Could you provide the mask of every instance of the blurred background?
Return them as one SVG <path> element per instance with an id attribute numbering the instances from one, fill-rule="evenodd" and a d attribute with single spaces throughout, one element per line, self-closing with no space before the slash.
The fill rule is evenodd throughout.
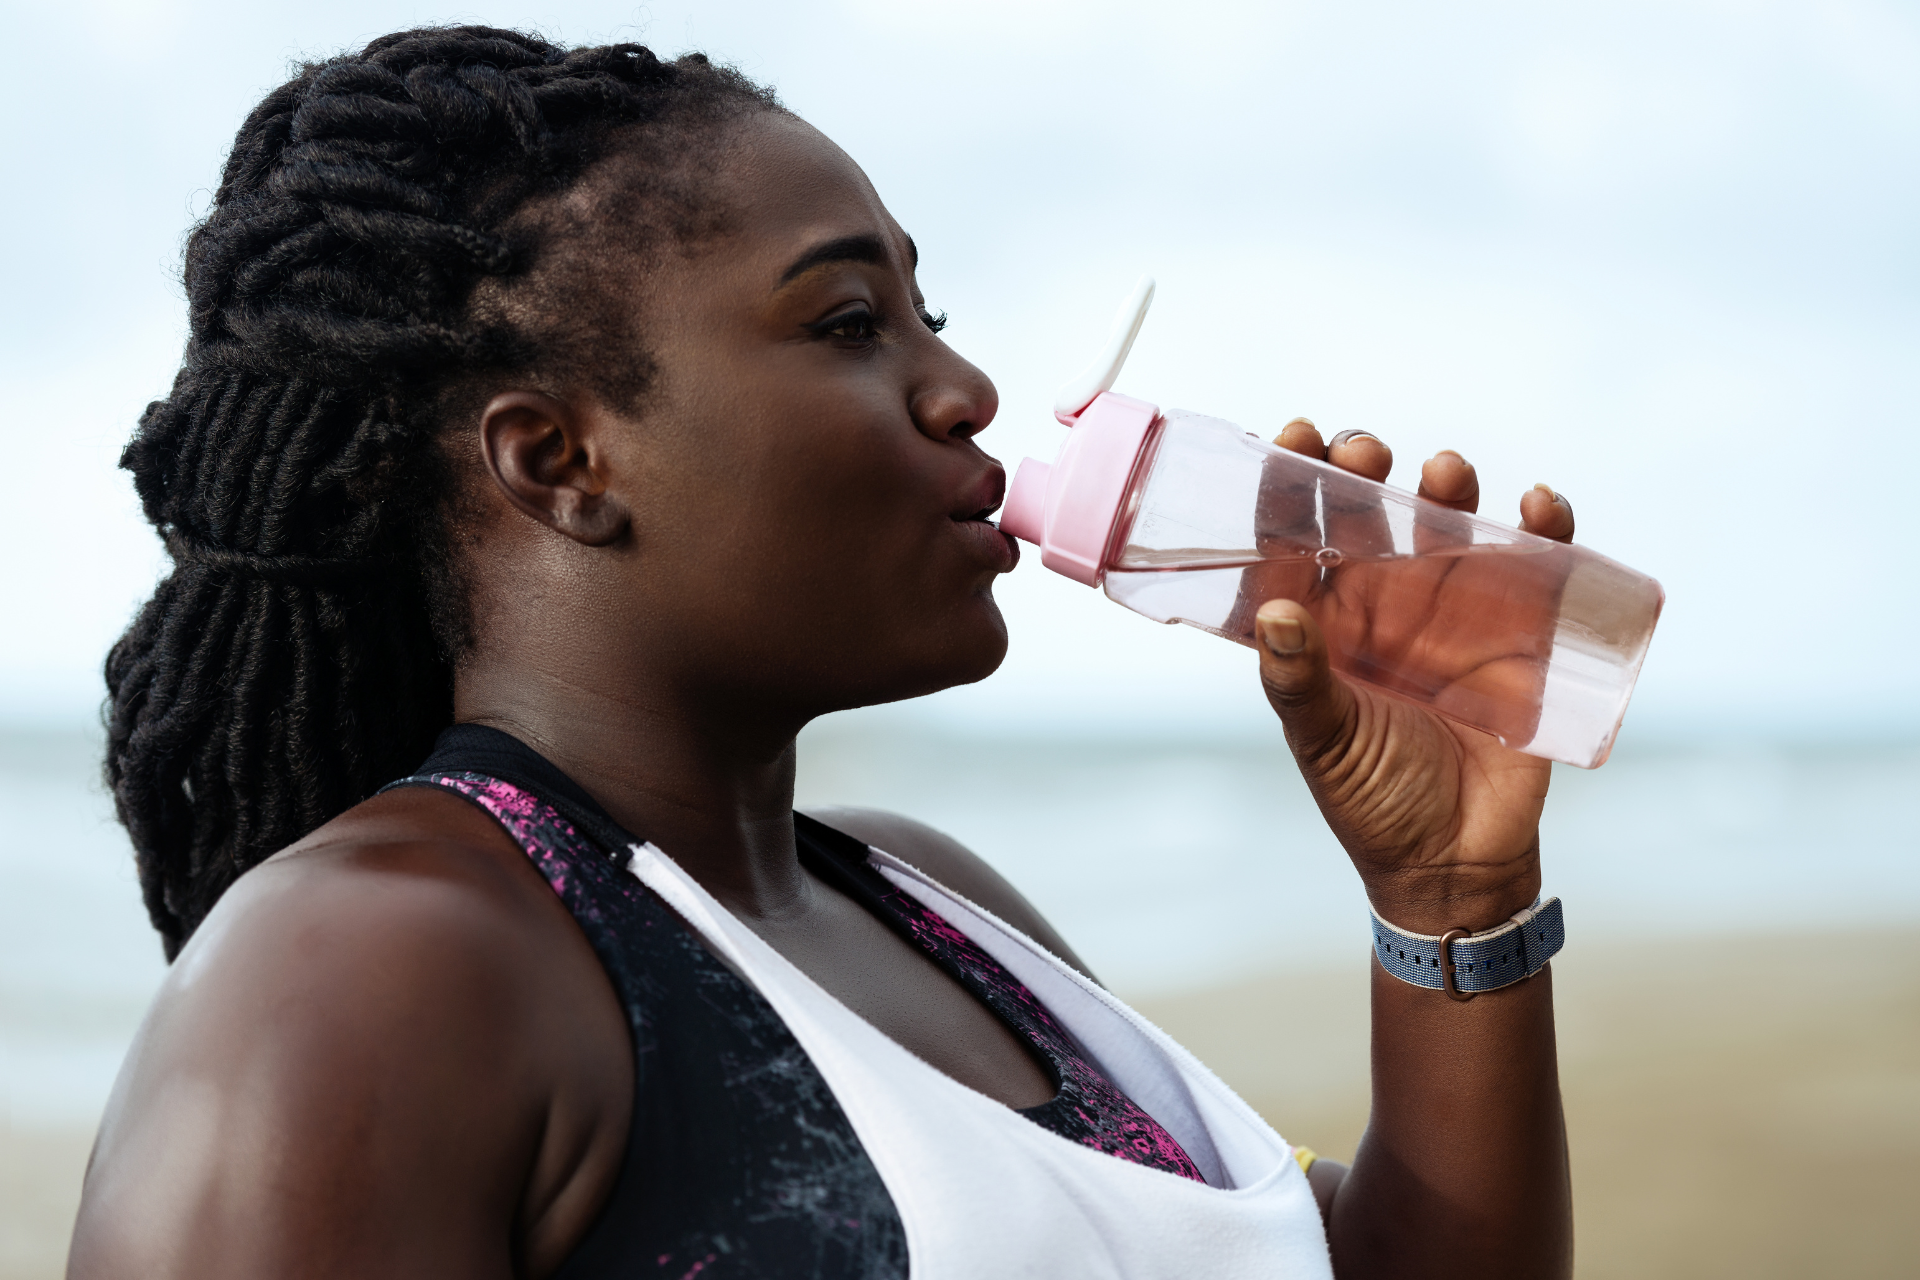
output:
<path id="1" fill-rule="evenodd" d="M 1525 4 L 817 0 L 814 4 L 524 1 L 447 9 L 402 1 L 73 0 L 7 9 L 17 56 L 2 78 L 6 306 L 0 309 L 0 442 L 13 483 L 0 518 L 0 1278 L 58 1276 L 93 1124 L 163 964 L 98 777 L 99 664 L 162 564 L 116 456 L 139 411 L 169 383 L 185 333 L 177 258 L 242 117 L 291 65 L 420 21 L 479 20 L 578 42 L 642 40 L 664 55 L 700 48 L 764 81 L 859 160 L 921 248 L 926 296 L 953 317 L 948 339 L 998 381 L 1003 411 L 983 442 L 1008 462 L 1057 449 L 1051 390 L 1087 360 L 1134 277 L 1151 271 L 1161 290 L 1119 389 L 1272 432 L 1294 414 L 1386 438 L 1410 488 L 1420 459 L 1448 446 L 1475 460 L 1496 519 L 1536 480 L 1570 495 L 1585 543 L 1662 579 L 1670 600 L 1613 761 L 1593 774 L 1558 767 L 1544 833 L 1548 888 L 1566 899 L 1570 946 L 1556 966 L 1583 1276 L 1911 1276 L 1920 1239 L 1920 660 L 1920 581 L 1904 489 L 1920 459 L 1920 7 L 1874 0 Z M 982 685 L 821 722 L 803 740 L 801 800 L 893 806 L 946 828 L 995 863 L 1050 915 L 1104 979 L 1200 1052 L 1292 1139 L 1346 1158 L 1366 1120 L 1365 901 L 1288 761 L 1244 649 L 1128 613 L 1029 561 L 999 592 L 1014 636 L 1006 666 Z"/>

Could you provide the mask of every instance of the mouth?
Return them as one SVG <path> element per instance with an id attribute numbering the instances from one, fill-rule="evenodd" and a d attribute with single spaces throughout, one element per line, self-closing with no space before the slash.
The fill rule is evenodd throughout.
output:
<path id="1" fill-rule="evenodd" d="M 999 572 L 1008 572 L 1018 564 L 1020 549 L 1015 539 L 1001 531 L 992 519 L 1004 501 L 1006 482 L 1005 471 L 997 465 L 990 468 L 950 514 L 950 520 L 986 560 Z"/>

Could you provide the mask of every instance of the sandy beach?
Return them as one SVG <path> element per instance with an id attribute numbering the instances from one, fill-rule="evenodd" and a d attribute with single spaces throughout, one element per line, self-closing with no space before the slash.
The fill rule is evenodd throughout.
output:
<path id="1" fill-rule="evenodd" d="M 1914 1275 L 1920 1242 L 1920 930 L 1853 935 L 1759 936 L 1708 942 L 1621 940 L 1611 955 L 1602 939 L 1584 940 L 1554 965 L 1578 1218 L 1578 1275 L 1584 1280 L 1624 1277 L 1905 1277 Z M 1142 1010 L 1199 1053 L 1288 1136 L 1333 1157 L 1350 1157 L 1366 1121 L 1366 957 L 1363 951 L 1350 971 L 1270 976 L 1141 1002 Z M 85 1129 L 11 1130 L 0 1133 L 0 1280 L 48 1280 L 59 1276 L 90 1137 Z"/>
<path id="2" fill-rule="evenodd" d="M 1920 931 L 1852 935 L 1756 936 L 1700 942 L 1622 939 L 1611 956 L 1603 939 L 1582 939 L 1553 965 L 1576 1202 L 1577 1275 L 1583 1280 L 1623 1277 L 1911 1277 L 1920 1261 Z M 1143 1004 L 1141 1009 L 1202 1056 L 1290 1139 L 1337 1158 L 1351 1157 L 1366 1119 L 1365 955 L 1350 972 L 1298 982 L 1270 977 Z"/>

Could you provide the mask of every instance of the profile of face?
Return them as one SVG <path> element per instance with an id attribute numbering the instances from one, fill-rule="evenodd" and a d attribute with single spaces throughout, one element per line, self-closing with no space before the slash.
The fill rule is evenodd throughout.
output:
<path id="1" fill-rule="evenodd" d="M 991 587 L 1018 559 L 1014 542 L 986 520 L 1004 496 L 1005 472 L 976 442 L 998 409 L 993 383 L 942 341 L 915 280 L 916 249 L 854 161 L 816 130 L 785 114 L 759 113 L 727 127 L 723 160 L 709 177 L 718 230 L 651 256 L 608 287 L 634 307 L 652 374 L 636 406 L 615 408 L 588 394 L 506 391 L 486 405 L 479 431 L 488 507 L 472 558 L 477 651 L 521 642 L 528 630 L 548 635 L 535 662 L 566 679 L 640 682 L 688 702 L 799 717 L 921 694 L 990 675 L 1005 654 L 1006 632 Z"/>

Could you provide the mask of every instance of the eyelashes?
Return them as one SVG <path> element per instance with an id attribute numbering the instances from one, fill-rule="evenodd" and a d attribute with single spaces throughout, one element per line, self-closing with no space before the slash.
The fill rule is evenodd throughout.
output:
<path id="1" fill-rule="evenodd" d="M 877 339 L 883 326 L 879 317 L 865 306 L 836 314 L 826 319 L 806 326 L 808 330 L 821 337 L 830 337 L 861 345 L 869 344 Z M 936 313 L 922 308 L 916 315 L 931 333 L 939 334 L 948 326 L 948 316 L 944 311 Z"/>
<path id="2" fill-rule="evenodd" d="M 863 307 L 839 313 L 805 327 L 817 336 L 837 338 L 850 342 L 861 344 L 870 343 L 878 334 L 877 319 L 870 310 Z"/>

